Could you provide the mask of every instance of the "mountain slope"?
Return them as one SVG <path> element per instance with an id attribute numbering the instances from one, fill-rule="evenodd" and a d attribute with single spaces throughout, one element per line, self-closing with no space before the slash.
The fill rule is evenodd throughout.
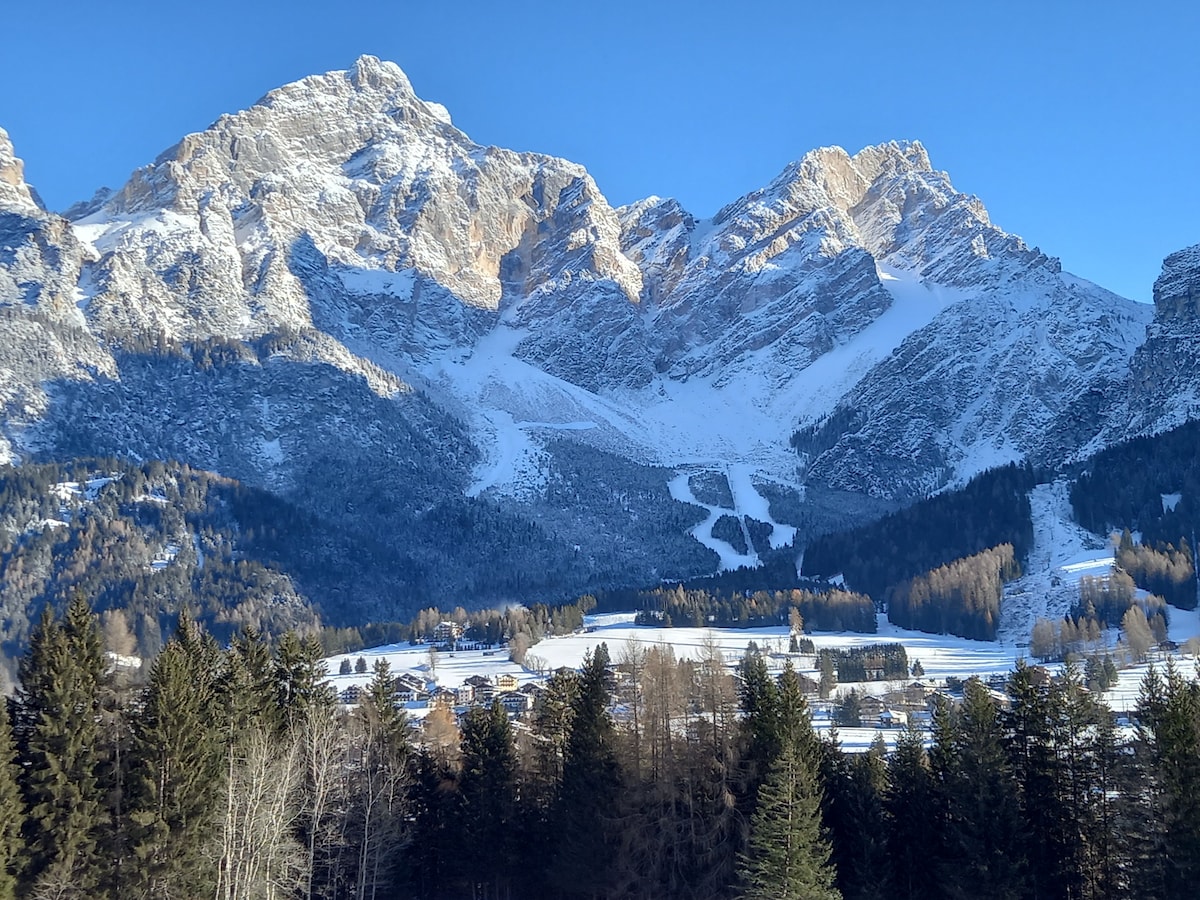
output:
<path id="1" fill-rule="evenodd" d="M 461 595 L 474 602 L 559 596 L 603 586 L 646 583 L 747 563 L 839 522 L 857 521 L 1010 458 L 1054 463 L 1098 436 L 1097 418 L 1141 341 L 1150 311 L 1060 271 L 1058 262 L 994 226 L 979 199 L 958 192 L 917 142 L 815 150 L 705 221 L 658 197 L 614 209 L 582 166 L 553 157 L 477 145 L 455 127 L 444 109 L 420 99 L 397 66 L 364 56 L 350 70 L 305 78 L 181 141 L 115 191 L 77 209 L 74 223 L 40 209 L 5 138 L 0 148 L 0 401 L 8 458 L 69 458 L 82 454 L 176 459 L 270 490 L 351 534 L 386 536 L 393 549 L 379 565 L 398 588 L 366 599 L 373 610 L 404 609 Z M 731 489 L 702 497 L 691 490 L 716 478 Z M 744 540 L 752 519 L 768 531 L 758 542 Z"/>

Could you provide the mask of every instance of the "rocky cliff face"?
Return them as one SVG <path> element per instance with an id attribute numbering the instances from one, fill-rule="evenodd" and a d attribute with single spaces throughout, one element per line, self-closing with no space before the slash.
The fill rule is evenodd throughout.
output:
<path id="1" fill-rule="evenodd" d="M 420 99 L 397 66 L 365 56 L 351 68 L 289 84 L 171 148 L 117 191 L 75 208 L 72 223 L 41 210 L 6 139 L 0 141 L 0 402 L 10 456 L 104 453 L 140 457 L 171 456 L 275 490 L 339 526 L 390 535 L 404 560 L 399 582 L 423 593 L 474 586 L 489 601 L 643 581 L 760 561 L 758 549 L 738 550 L 711 533 L 723 515 L 768 522 L 770 546 L 780 550 L 811 517 L 802 505 L 834 489 L 882 499 L 907 499 L 1011 458 L 1057 460 L 1098 437 L 1097 415 L 1142 338 L 1149 310 L 1061 272 L 1058 262 L 992 224 L 980 200 L 957 192 L 918 143 L 888 143 L 851 155 L 838 148 L 817 149 L 706 221 L 659 197 L 613 209 L 584 168 L 562 159 L 477 145 L 453 125 L 445 109 Z M 729 489 L 697 498 L 690 486 L 717 479 Z"/>
<path id="2" fill-rule="evenodd" d="M 1168 429 L 1200 416 L 1200 244 L 1171 254 L 1164 260 L 1162 273 L 1153 286 L 1154 315 L 1143 342 L 1132 358 L 1127 380 L 1108 427 L 1098 440 L 1089 445 L 1087 450 L 1099 449 L 1106 443 Z"/>
<path id="3" fill-rule="evenodd" d="M 419 100 L 397 66 L 364 56 L 352 70 L 313 77 L 273 91 L 248 110 L 219 119 L 209 130 L 189 136 L 132 179 L 77 228 L 101 253 L 101 287 L 90 306 L 90 319 L 108 335 L 157 329 L 174 338 L 252 337 L 281 328 L 320 327 L 348 344 L 373 323 L 386 323 L 388 348 L 419 359 L 448 345 L 469 345 L 511 307 L 521 325 L 549 319 L 587 335 L 596 325 L 585 307 L 578 329 L 572 327 L 581 294 L 601 318 L 626 319 L 641 290 L 640 272 L 620 251 L 618 221 L 583 168 L 556 158 L 477 146 L 453 126 L 443 108 Z M 524 350 L 548 370 L 593 381 L 582 359 L 552 352 L 533 335 Z M 636 364 L 625 374 L 637 381 Z"/>
<path id="4" fill-rule="evenodd" d="M 83 311 L 86 307 L 94 254 L 76 238 L 67 220 L 44 211 L 24 178 L 22 161 L 15 156 L 6 132 L 0 130 L 0 349 L 0 462 L 15 458 L 13 443 L 47 414 L 50 401 L 45 387 L 51 382 L 93 378 L 99 374 L 114 376 L 116 369 L 111 355 L 86 328 Z"/>

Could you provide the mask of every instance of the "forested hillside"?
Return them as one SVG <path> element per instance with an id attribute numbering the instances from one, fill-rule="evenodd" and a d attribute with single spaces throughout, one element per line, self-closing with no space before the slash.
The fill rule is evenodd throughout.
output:
<path id="1" fill-rule="evenodd" d="M 322 546 L 321 531 L 310 517 L 260 491 L 250 490 L 232 481 L 181 465 L 152 462 L 139 466 L 111 459 L 89 459 L 68 466 L 31 464 L 0 469 L 0 647 L 11 656 L 24 647 L 44 607 L 61 612 L 73 596 L 86 596 L 105 617 L 105 625 L 118 639 L 118 653 L 151 657 L 159 651 L 180 610 L 189 606 L 211 631 L 224 641 L 245 626 L 275 637 L 290 629 L 313 630 L 320 620 L 313 601 L 327 549 Z"/>
<path id="2" fill-rule="evenodd" d="M 1033 531 L 1027 494 L 1037 481 L 1031 468 L 1011 465 L 977 476 L 960 490 L 939 494 L 859 528 L 816 538 L 804 551 L 803 574 L 829 577 L 841 574 L 849 588 L 867 593 L 881 603 L 890 587 L 954 561 L 1006 543 L 1011 545 L 1017 561 L 1024 557 L 1032 545 Z"/>
<path id="3" fill-rule="evenodd" d="M 1158 435 L 1136 439 L 1102 451 L 1090 459 L 1071 490 L 1071 502 L 1078 522 L 1098 534 L 1121 531 L 1116 562 L 1141 587 L 1181 609 L 1190 610 L 1197 606 L 1195 547 L 1200 515 L 1200 454 L 1196 453 L 1200 436 L 1200 422 L 1192 422 Z M 1133 541 L 1132 531 L 1140 532 L 1140 541 Z"/>
<path id="4" fill-rule="evenodd" d="M 1085 527 L 1101 535 L 1125 528 L 1141 532 L 1143 541 L 1150 544 L 1173 542 L 1178 548 L 1181 536 L 1192 542 L 1200 527 L 1200 422 L 1193 421 L 1166 432 L 1129 441 L 1104 450 L 1089 459 L 1071 491 L 1071 501 L 1077 520 Z"/>
<path id="5" fill-rule="evenodd" d="M 1021 575 L 1020 561 L 1033 546 L 1033 526 L 1028 493 L 1037 481 L 1031 468 L 1011 465 L 979 475 L 962 489 L 929 498 L 865 526 L 816 538 L 805 550 L 802 567 L 805 575 L 843 578 L 847 587 L 869 594 L 880 607 L 886 606 L 889 620 L 902 627 L 984 640 L 994 640 L 1000 623 L 1003 583 Z"/>

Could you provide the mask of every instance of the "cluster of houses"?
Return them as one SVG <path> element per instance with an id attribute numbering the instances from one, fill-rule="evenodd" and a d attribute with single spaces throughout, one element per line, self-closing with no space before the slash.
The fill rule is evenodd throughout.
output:
<path id="1" fill-rule="evenodd" d="M 409 673 L 401 673 L 393 679 L 395 702 L 408 709 L 415 710 L 444 706 L 461 714 L 473 706 L 489 706 L 497 699 L 511 717 L 517 717 L 532 710 L 538 697 L 545 689 L 535 681 L 519 687 L 517 676 L 510 673 L 501 673 L 493 676 L 475 675 L 468 678 L 458 687 L 441 686 Z M 340 702 L 346 705 L 357 705 L 360 701 L 363 689 L 360 685 L 350 685 L 340 692 Z"/>
<path id="2" fill-rule="evenodd" d="M 940 702 L 952 706 L 962 701 L 961 690 L 953 691 L 946 687 L 939 687 L 930 681 L 916 680 L 901 688 L 878 696 L 864 694 L 859 697 L 859 714 L 862 727 L 883 729 L 904 727 L 911 721 L 926 729 L 930 726 L 934 710 Z M 1002 710 L 1010 709 L 1013 701 L 1007 692 L 1008 674 L 996 674 L 983 679 L 983 683 L 991 697 Z M 1034 685 L 1047 686 L 1056 678 L 1046 667 L 1035 666 L 1030 669 Z"/>

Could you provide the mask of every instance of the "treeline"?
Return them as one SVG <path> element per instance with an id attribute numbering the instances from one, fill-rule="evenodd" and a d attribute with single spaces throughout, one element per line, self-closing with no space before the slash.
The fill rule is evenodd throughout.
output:
<path id="1" fill-rule="evenodd" d="M 1181 537 L 1177 546 L 1168 542 L 1153 547 L 1143 543 L 1135 543 L 1128 529 L 1122 532 L 1115 558 L 1115 563 L 1130 576 L 1138 587 L 1163 598 L 1166 602 L 1180 609 L 1191 610 L 1197 607 L 1197 582 L 1192 549 L 1189 542 Z"/>
<path id="2" fill-rule="evenodd" d="M 1000 621 L 1000 609 L 1004 582 L 1019 576 L 1020 572 L 1012 545 L 1004 544 L 953 562 L 894 586 L 887 594 L 888 619 L 901 627 L 935 633 L 950 634 L 977 640 L 994 640 Z"/>
<path id="3" fill-rule="evenodd" d="M 1105 449 L 1088 460 L 1085 470 L 1071 488 L 1071 501 L 1076 520 L 1091 531 L 1104 535 L 1122 528 L 1140 531 L 1143 543 L 1152 546 L 1175 542 L 1178 548 L 1181 535 L 1192 541 L 1200 530 L 1200 459 L 1195 451 L 1200 444 L 1200 422 L 1192 421 L 1161 434 L 1139 438 Z"/>
<path id="4" fill-rule="evenodd" d="M 1189 898 L 1200 875 L 1200 686 L 1172 668 L 1146 676 L 1133 735 L 1122 735 L 1073 667 L 1048 685 L 1022 665 L 1009 678 L 1010 709 L 1002 711 L 979 681 L 967 681 L 961 704 L 935 707 L 931 739 L 911 726 L 889 755 L 878 741 L 869 753 L 851 757 L 815 735 L 795 671 L 771 679 L 762 656 L 748 655 L 733 679 L 713 643 L 696 660 L 676 661 L 669 647 L 626 648 L 614 663 L 601 646 L 577 673 L 560 672 L 547 683 L 544 700 L 518 732 L 498 705 L 470 710 L 459 722 L 448 707 L 437 707 L 416 731 L 392 701 L 393 678 L 381 660 L 359 708 L 339 709 L 325 684 L 315 641 L 285 637 L 275 654 L 250 634 L 223 651 L 187 617 L 157 660 L 146 688 L 131 694 L 105 672 L 96 618 L 77 600 L 62 621 L 44 618 L 21 665 L 22 686 L 0 724 L 0 895 L 21 898 L 420 898 L 634 900 L 653 898 L 836 898 L 1078 900 Z"/>
<path id="5" fill-rule="evenodd" d="M 970 481 L 964 488 L 926 499 L 866 526 L 816 538 L 804 551 L 803 574 L 827 577 L 843 574 L 847 586 L 882 602 L 889 588 L 960 559 L 1003 544 L 1010 544 L 1017 559 L 1024 558 L 1032 546 L 1033 534 L 1028 494 L 1038 481 L 1031 467 L 1012 464 L 983 473 Z"/>
<path id="6" fill-rule="evenodd" d="M 552 605 L 538 603 L 528 606 L 511 606 L 501 610 L 467 610 L 460 606 L 446 612 L 433 606 L 422 610 L 408 623 L 381 623 L 345 628 L 325 627 L 321 632 L 321 643 L 326 656 L 349 653 L 365 648 L 407 641 L 411 643 L 428 643 L 434 640 L 437 627 L 444 622 L 450 622 L 462 628 L 461 642 L 495 646 L 507 642 L 511 647 L 527 649 L 546 637 L 573 633 L 583 627 L 585 615 L 596 607 L 595 597 L 584 595 L 572 603 Z"/>
<path id="7" fill-rule="evenodd" d="M 828 663 L 834 668 L 839 682 L 861 682 L 875 680 L 886 680 L 905 679 L 910 675 L 906 650 L 901 643 L 891 643 L 844 649 L 823 649 L 820 653 L 820 664 L 823 671 Z"/>
<path id="8" fill-rule="evenodd" d="M 842 590 L 815 591 L 796 589 L 770 592 L 762 590 L 721 595 L 677 585 L 672 588 L 664 588 L 638 593 L 636 623 L 643 625 L 750 628 L 795 624 L 797 615 L 801 627 L 809 631 L 849 631 L 874 634 L 877 629 L 876 608 L 869 597 Z"/>
<path id="9" fill-rule="evenodd" d="M 817 579 L 801 579 L 797 574 L 794 548 L 789 547 L 760 554 L 761 565 L 757 567 L 743 567 L 688 579 L 682 579 L 677 582 L 686 591 L 705 592 L 713 596 L 726 597 L 763 591 L 775 592 L 795 588 L 819 590 L 824 582 Z M 661 589 L 662 579 L 655 579 L 652 585 L 595 591 L 597 610 L 603 612 L 617 612 L 643 608 L 652 593 Z"/>

